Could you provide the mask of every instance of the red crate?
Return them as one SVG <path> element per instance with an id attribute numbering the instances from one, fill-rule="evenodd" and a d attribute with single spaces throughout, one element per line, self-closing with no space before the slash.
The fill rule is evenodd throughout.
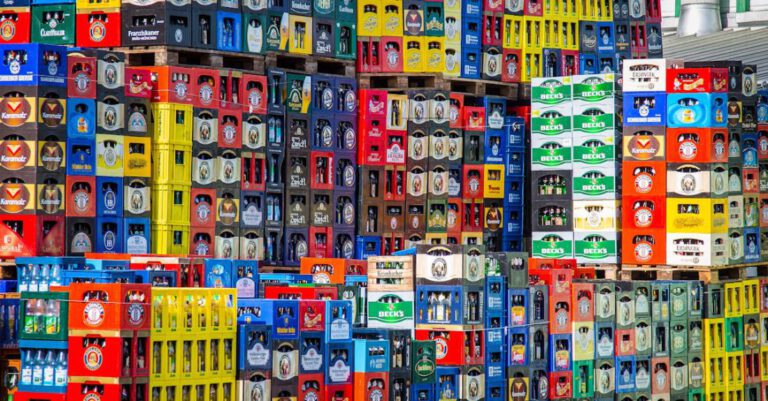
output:
<path id="1" fill-rule="evenodd" d="M 671 69 L 667 70 L 667 92 L 672 93 L 693 93 L 700 92 L 704 93 L 719 92 L 727 92 L 728 88 L 728 69 L 724 68 L 682 68 L 680 69 Z"/>
<path id="2" fill-rule="evenodd" d="M 476 107 L 464 106 L 463 111 L 464 131 L 486 131 L 485 112 L 485 107 Z"/>
<path id="3" fill-rule="evenodd" d="M 310 152 L 310 188 L 318 190 L 332 190 L 335 184 L 334 165 L 334 152 L 330 151 L 318 151 L 314 150 Z"/>
<path id="4" fill-rule="evenodd" d="M 121 16 L 119 7 L 100 10 L 90 10 L 83 12 L 78 12 L 76 16 L 76 45 L 79 47 L 119 47 L 121 44 Z"/>
<path id="5" fill-rule="evenodd" d="M 759 125 L 757 149 L 758 157 L 759 160 L 762 161 L 768 160 L 768 126 L 763 125 Z"/>
<path id="6" fill-rule="evenodd" d="M 655 394 L 669 393 L 670 389 L 669 387 L 670 371 L 670 362 L 669 358 L 657 358 L 651 358 L 651 369 L 653 377 L 657 379 L 651 381 L 652 383 L 652 392 Z M 664 375 L 665 379 L 659 379 L 660 375 Z"/>
<path id="7" fill-rule="evenodd" d="M 665 212 L 666 204 L 666 198 L 661 196 L 650 196 L 646 197 L 638 196 L 626 196 L 622 198 L 623 207 L 622 212 L 622 229 L 635 229 L 639 230 L 651 228 L 652 229 L 664 229 L 666 226 L 666 216 Z"/>
<path id="8" fill-rule="evenodd" d="M 74 56 L 70 54 L 67 59 L 68 67 L 68 80 L 67 93 L 69 98 L 96 98 L 97 75 L 97 61 L 95 57 L 90 57 Z"/>
<path id="9" fill-rule="evenodd" d="M 666 196 L 667 190 L 666 184 L 667 166 L 665 161 L 624 161 L 622 168 L 622 195 L 627 196 Z"/>
<path id="10" fill-rule="evenodd" d="M 635 333 L 635 329 L 617 329 L 615 333 L 615 348 L 616 356 L 633 356 L 636 354 Z"/>
<path id="11" fill-rule="evenodd" d="M 377 373 L 372 373 L 354 372 L 354 380 L 355 384 L 354 389 L 354 400 L 389 400 L 389 373 L 385 372 Z"/>
<path id="12" fill-rule="evenodd" d="M 442 366 L 452 366 L 470 364 L 483 364 L 485 352 L 484 341 L 484 335 L 482 330 L 459 331 L 451 330 L 442 330 L 438 328 L 431 329 L 415 329 L 415 339 L 422 341 L 436 341 L 436 364 Z M 469 349 L 469 354 L 464 350 Z"/>
<path id="13" fill-rule="evenodd" d="M 484 207 L 483 201 L 480 198 L 475 200 L 465 200 L 462 204 L 462 232 L 478 232 L 483 230 L 483 225 L 485 220 Z"/>
<path id="14" fill-rule="evenodd" d="M 3 213 L 0 217 L 0 257 L 7 258 L 13 258 L 23 256 L 63 256 L 65 241 L 65 225 L 63 216 L 10 215 Z"/>
<path id="15" fill-rule="evenodd" d="M 353 395 L 353 384 L 339 384 L 337 385 L 325 385 L 325 401 L 347 401 L 354 400 Z"/>
<path id="16" fill-rule="evenodd" d="M 3 22 L 0 22 L 0 44 L 21 44 L 30 43 L 31 19 L 30 7 L 4 7 L 0 9 L 0 18 Z"/>
<path id="17" fill-rule="evenodd" d="M 550 399 L 570 399 L 572 396 L 572 372 L 568 371 L 568 372 L 549 372 L 550 394 Z"/>
<path id="18" fill-rule="evenodd" d="M 569 294 L 566 296 L 554 296 L 550 293 L 549 306 L 549 317 L 550 315 L 549 330 L 550 334 L 570 334 L 572 330 L 573 314 L 573 305 Z M 550 285 L 550 292 L 552 291 L 552 287 Z"/>
<path id="19" fill-rule="evenodd" d="M 381 44 L 383 55 L 383 61 L 381 65 L 381 71 L 384 72 L 396 73 L 403 72 L 403 37 L 381 37 Z"/>
<path id="20" fill-rule="evenodd" d="M 583 283 L 577 282 L 573 284 L 572 299 L 572 303 L 575 307 L 573 314 L 573 322 L 593 322 L 595 313 L 594 308 L 594 284 L 590 283 Z"/>
<path id="21" fill-rule="evenodd" d="M 325 391 L 324 376 L 323 374 L 298 374 L 298 400 L 306 400 L 323 401 L 327 399 Z"/>
<path id="22" fill-rule="evenodd" d="M 549 288 L 550 299 L 558 298 L 559 299 L 570 298 L 571 294 L 571 283 L 573 280 L 574 271 L 572 267 L 559 268 L 555 260 L 549 259 L 541 259 L 529 258 L 529 277 L 531 285 L 547 285 Z"/>
<path id="23" fill-rule="evenodd" d="M 309 227 L 309 252 L 307 256 L 311 258 L 332 258 L 334 246 L 333 241 L 333 227 Z"/>
<path id="24" fill-rule="evenodd" d="M 241 130 L 242 124 L 242 113 L 229 110 L 227 111 L 221 110 L 219 114 L 218 141 L 217 146 L 220 148 L 229 148 L 240 149 L 242 146 L 242 134 Z"/>
<path id="25" fill-rule="evenodd" d="M 192 82 L 195 74 L 194 69 L 181 67 L 169 66 L 156 66 L 154 67 L 139 67 L 142 69 L 150 71 L 153 85 L 152 100 L 156 102 L 173 103 L 192 104 L 194 95 Z"/>
<path id="26" fill-rule="evenodd" d="M 192 188 L 190 196 L 190 205 L 191 211 L 190 215 L 191 219 L 190 226 L 211 228 L 215 227 L 216 193 L 216 189 L 208 189 Z"/>
<path id="27" fill-rule="evenodd" d="M 243 111 L 243 101 L 240 97 L 241 93 L 240 90 L 241 88 L 242 72 L 229 70 L 219 70 L 219 94 L 218 96 L 221 102 L 220 109 L 230 111 L 237 114 L 241 114 Z"/>
<path id="28" fill-rule="evenodd" d="M 190 230 L 190 254 L 201 257 L 213 257 L 215 250 L 215 227 L 197 227 L 193 226 Z"/>
<path id="29" fill-rule="evenodd" d="M 147 350 L 149 350 L 149 337 L 145 335 L 140 337 L 135 333 L 122 334 L 118 337 L 107 337 L 94 333 L 90 333 L 85 336 L 70 336 L 68 342 L 69 362 L 68 367 L 70 376 L 119 378 L 124 377 L 147 377 L 149 362 L 147 358 Z"/>
<path id="30" fill-rule="evenodd" d="M 464 95 L 459 93 L 455 93 L 451 92 L 449 96 L 450 107 L 449 116 L 449 124 L 450 128 L 463 128 L 463 122 L 464 115 L 463 111 L 464 101 Z"/>
<path id="31" fill-rule="evenodd" d="M 562 72 L 564 76 L 577 75 L 579 71 L 580 65 L 580 53 L 576 50 L 561 50 L 561 58 Z"/>
<path id="32" fill-rule="evenodd" d="M 667 162 L 674 163 L 727 163 L 728 159 L 728 128 L 668 128 L 666 134 L 666 140 Z"/>
<path id="33" fill-rule="evenodd" d="M 483 199 L 484 187 L 483 179 L 484 175 L 484 165 L 472 165 L 466 164 L 463 166 L 462 189 L 462 197 L 465 199 Z"/>
<path id="34" fill-rule="evenodd" d="M 386 113 L 387 93 L 385 90 L 371 89 L 360 89 L 358 93 L 359 103 L 359 114 L 362 120 L 371 117 L 385 117 Z"/>
<path id="35" fill-rule="evenodd" d="M 151 285 L 145 284 L 94 284 L 72 283 L 70 287 L 70 301 L 69 326 L 70 332 L 101 330 L 102 331 L 137 330 L 149 330 Z"/>
<path id="36" fill-rule="evenodd" d="M 76 377 L 70 376 L 66 396 L 66 401 L 102 401 L 125 400 L 122 394 L 127 394 L 130 401 L 137 401 L 135 397 L 135 387 L 130 378 L 99 379 L 88 377 Z"/>
<path id="37" fill-rule="evenodd" d="M 97 199 L 95 177 L 93 176 L 66 176 L 66 215 L 69 217 L 95 217 L 96 213 L 96 203 Z"/>
<path id="38" fill-rule="evenodd" d="M 243 112 L 250 114 L 266 114 L 267 90 L 267 80 L 265 76 L 262 76 L 250 74 L 242 74 L 240 94 L 241 96 L 241 103 L 244 103 L 243 108 Z"/>
<path id="39" fill-rule="evenodd" d="M 192 101 L 194 106 L 200 108 L 207 108 L 219 110 L 220 102 L 218 88 L 219 82 L 217 82 L 218 76 L 218 72 L 214 70 L 202 68 L 193 68 L 192 83 Z"/>
<path id="40" fill-rule="evenodd" d="M 271 285 L 267 285 L 264 289 L 264 299 L 297 299 L 318 300 L 337 299 L 338 289 L 335 287 L 302 287 Z"/>
<path id="41" fill-rule="evenodd" d="M 666 233 L 664 229 L 651 229 L 639 230 L 625 229 L 622 233 L 622 262 L 628 264 L 640 264 L 644 265 L 653 264 L 665 264 L 666 260 Z"/>
<path id="42" fill-rule="evenodd" d="M 305 332 L 323 332 L 325 329 L 325 302 L 320 300 L 303 299 L 299 301 L 299 319 L 300 331 Z"/>
<path id="43" fill-rule="evenodd" d="M 151 99 L 153 91 L 152 74 L 148 69 L 125 67 L 125 79 L 126 83 L 125 88 L 125 96 L 131 97 Z"/>
<path id="44" fill-rule="evenodd" d="M 54 393 L 48 393 L 26 392 L 22 392 L 18 391 L 13 394 L 13 400 L 16 401 L 66 401 L 67 399 L 65 392 L 60 394 Z"/>
<path id="45" fill-rule="evenodd" d="M 502 60 L 503 67 L 502 70 L 502 82 L 518 83 L 521 81 L 522 63 L 522 50 L 516 49 L 503 49 Z"/>

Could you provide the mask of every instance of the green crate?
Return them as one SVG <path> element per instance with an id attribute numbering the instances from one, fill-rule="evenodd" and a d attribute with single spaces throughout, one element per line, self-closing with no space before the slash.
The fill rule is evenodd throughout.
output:
<path id="1" fill-rule="evenodd" d="M 436 343 L 433 341 L 412 341 L 412 364 L 413 368 L 412 375 L 413 384 L 435 383 L 436 379 Z"/>
<path id="2" fill-rule="evenodd" d="M 20 304 L 19 339 L 26 340 L 41 340 L 64 341 L 68 340 L 68 292 L 23 292 L 20 298 Z"/>
<path id="3" fill-rule="evenodd" d="M 725 338 L 726 352 L 739 351 L 743 351 L 744 330 L 743 317 L 725 318 Z"/>
<path id="4" fill-rule="evenodd" d="M 675 319 L 670 321 L 669 330 L 670 328 L 670 354 L 673 356 L 683 356 L 688 354 L 688 320 L 683 320 Z"/>
<path id="5" fill-rule="evenodd" d="M 56 45 L 74 45 L 75 41 L 75 23 L 76 13 L 75 4 L 62 4 L 58 5 L 36 5 L 31 7 L 31 38 L 33 43 L 38 43 Z"/>
<path id="6" fill-rule="evenodd" d="M 335 32 L 335 54 L 336 58 L 351 60 L 355 60 L 357 57 L 357 36 L 356 23 L 351 21 L 337 20 Z"/>
<path id="7" fill-rule="evenodd" d="M 574 361 L 572 370 L 573 374 L 573 398 L 592 398 L 594 395 L 594 361 L 591 360 L 587 361 Z"/>

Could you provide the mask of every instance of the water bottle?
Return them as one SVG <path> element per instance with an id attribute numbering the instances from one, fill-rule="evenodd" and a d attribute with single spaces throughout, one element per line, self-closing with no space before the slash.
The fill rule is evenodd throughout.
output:
<path id="1" fill-rule="evenodd" d="M 34 359 L 34 363 L 32 371 L 32 385 L 39 386 L 43 384 L 43 363 L 44 365 L 43 356 L 43 350 L 38 350 Z"/>
<path id="2" fill-rule="evenodd" d="M 46 355 L 44 368 L 43 369 L 43 386 L 54 386 L 54 367 L 55 363 L 53 354 L 53 350 L 49 350 Z"/>
<path id="3" fill-rule="evenodd" d="M 49 300 L 47 303 L 45 313 L 45 334 L 58 334 L 60 326 L 59 325 L 59 301 L 55 300 Z"/>
<path id="4" fill-rule="evenodd" d="M 38 286 L 39 291 L 43 292 L 44 291 L 48 291 L 49 287 L 50 279 L 50 270 L 48 266 L 49 265 L 43 265 L 41 268 L 41 277 Z"/>
<path id="5" fill-rule="evenodd" d="M 21 376 L 21 384 L 26 385 L 32 385 L 32 351 L 28 350 L 25 356 L 24 362 L 22 367 Z"/>
<path id="6" fill-rule="evenodd" d="M 25 292 L 29 290 L 29 272 L 28 267 L 24 266 L 22 267 L 21 267 L 19 271 L 18 288 L 19 292 Z"/>
<path id="7" fill-rule="evenodd" d="M 55 370 L 55 386 L 66 386 L 67 382 L 68 369 L 67 368 L 67 356 L 66 351 L 61 350 L 58 355 L 58 359 Z"/>
<path id="8" fill-rule="evenodd" d="M 57 264 L 53 266 L 49 285 L 52 286 L 58 286 L 62 285 L 61 276 L 61 269 L 60 265 Z"/>
<path id="9" fill-rule="evenodd" d="M 38 276 L 38 267 L 37 265 L 33 265 L 31 269 L 28 290 L 31 292 L 37 292 L 39 291 L 38 282 L 39 277 Z"/>

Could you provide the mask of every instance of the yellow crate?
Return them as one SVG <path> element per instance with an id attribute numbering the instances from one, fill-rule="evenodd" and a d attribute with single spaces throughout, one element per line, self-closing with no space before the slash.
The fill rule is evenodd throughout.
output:
<path id="1" fill-rule="evenodd" d="M 666 211 L 667 215 L 667 231 L 671 233 L 688 233 L 709 234 L 726 233 L 728 228 L 727 199 L 691 198 L 667 198 L 667 207 Z"/>
<path id="2" fill-rule="evenodd" d="M 447 244 L 447 233 L 426 233 L 425 236 L 425 243 L 430 244 Z"/>
<path id="3" fill-rule="evenodd" d="M 426 47 L 426 55 L 424 68 L 425 72 L 430 72 L 439 73 L 444 71 L 445 67 L 445 42 L 444 38 L 436 37 L 424 37 L 424 43 Z"/>
<path id="4" fill-rule="evenodd" d="M 404 58 L 404 63 L 403 68 L 404 72 L 412 72 L 417 73 L 424 72 L 426 61 L 426 42 L 425 37 L 414 37 L 408 36 L 403 38 Z"/>
<path id="5" fill-rule="evenodd" d="M 154 127 L 153 140 L 155 144 L 172 144 L 191 145 L 194 119 L 192 105 L 169 103 L 153 103 L 151 105 L 154 121 Z"/>
<path id="6" fill-rule="evenodd" d="M 735 317 L 742 317 L 743 313 L 743 306 L 744 302 L 743 287 L 741 281 L 733 281 L 724 283 L 725 295 L 724 302 L 725 316 L 726 318 Z"/>
<path id="7" fill-rule="evenodd" d="M 236 306 L 237 300 L 236 289 L 232 288 L 218 288 L 214 290 L 210 290 L 210 306 L 212 315 L 211 322 L 212 331 L 228 335 L 232 335 L 237 332 L 236 315 Z"/>
<path id="8" fill-rule="evenodd" d="M 708 318 L 703 320 L 704 331 L 703 336 L 704 346 L 703 353 L 705 357 L 717 355 L 721 355 L 725 353 L 725 318 Z"/>
<path id="9" fill-rule="evenodd" d="M 743 307 L 743 315 L 752 314 L 760 314 L 760 283 L 758 279 L 746 279 L 742 281 L 743 289 L 743 296 L 744 300 Z"/>
<path id="10" fill-rule="evenodd" d="M 394 37 L 403 37 L 403 4 L 402 0 L 382 0 L 380 9 L 382 14 L 380 20 L 381 36 Z"/>
<path id="11" fill-rule="evenodd" d="M 717 355 L 703 359 L 704 368 L 704 378 L 705 390 L 707 393 L 725 389 L 725 384 L 727 380 L 727 374 L 726 355 Z"/>
<path id="12" fill-rule="evenodd" d="M 579 50 L 579 20 L 562 20 L 561 23 L 561 30 L 560 41 L 561 39 L 560 48 L 567 50 Z"/>
<path id="13" fill-rule="evenodd" d="M 727 385 L 726 394 L 726 401 L 744 401 L 744 390 L 743 385 L 738 385 L 734 386 L 730 385 Z"/>
<path id="14" fill-rule="evenodd" d="M 449 44 L 460 45 L 462 42 L 462 33 L 461 28 L 462 20 L 461 11 L 445 11 L 445 34 L 444 38 L 446 43 Z"/>
<path id="15" fill-rule="evenodd" d="M 744 355 L 743 351 L 738 351 L 734 352 L 726 352 L 726 370 L 725 379 L 726 389 L 742 387 L 744 383 Z"/>
<path id="16" fill-rule="evenodd" d="M 542 35 L 542 39 L 543 47 L 548 48 L 559 48 L 562 42 L 561 37 L 562 34 L 561 25 L 563 22 L 558 19 L 554 18 L 549 18 L 545 17 L 542 21 L 543 31 Z"/>
<path id="17" fill-rule="evenodd" d="M 191 185 L 191 171 L 192 157 L 191 153 L 192 147 L 185 145 L 172 145 L 156 144 L 152 150 L 152 156 L 153 184 L 168 184 Z"/>
<path id="18" fill-rule="evenodd" d="M 76 0 L 76 8 L 78 13 L 82 10 L 102 10 L 108 8 L 121 8 L 121 0 Z"/>
<path id="19" fill-rule="evenodd" d="M 456 77 L 460 76 L 461 72 L 462 59 L 461 44 L 454 44 L 446 43 L 446 53 L 444 67 L 444 74 L 448 76 Z"/>
<path id="20" fill-rule="evenodd" d="M 190 230 L 189 226 L 176 225 L 160 226 L 153 224 L 151 233 L 152 239 L 152 253 L 156 254 L 185 255 L 189 253 L 189 238 Z"/>
<path id="21" fill-rule="evenodd" d="M 760 363 L 762 367 L 768 366 L 768 347 L 761 347 L 760 350 Z M 768 381 L 768 370 L 766 369 L 762 369 L 761 372 L 761 381 Z"/>
<path id="22" fill-rule="evenodd" d="M 131 177 L 151 177 L 152 170 L 151 167 L 151 138 L 146 137 L 124 136 L 124 175 Z"/>
<path id="23" fill-rule="evenodd" d="M 153 201 L 151 212 L 152 214 L 152 222 L 155 224 L 178 224 L 182 225 L 190 222 L 190 186 L 182 185 L 164 185 L 154 185 L 151 190 L 151 197 Z"/>
<path id="24" fill-rule="evenodd" d="M 382 14 L 383 16 L 382 2 L 378 0 L 362 0 L 358 2 L 357 33 L 358 37 L 371 36 L 377 37 L 382 36 Z"/>
<path id="25" fill-rule="evenodd" d="M 120 177 L 124 176 L 124 137 L 121 135 L 96 134 L 96 176 Z"/>
<path id="26" fill-rule="evenodd" d="M 580 0 L 577 4 L 577 8 L 578 18 L 581 20 L 586 20 L 593 21 L 597 20 L 598 5 L 597 3 L 601 0 Z"/>
<path id="27" fill-rule="evenodd" d="M 522 49 L 524 44 L 524 16 L 505 15 L 503 21 L 502 46 L 505 49 Z"/>
<path id="28" fill-rule="evenodd" d="M 527 16 L 523 17 L 523 48 L 527 50 L 542 49 L 544 38 L 544 32 L 543 17 Z"/>
<path id="29" fill-rule="evenodd" d="M 532 77 L 540 77 L 542 74 L 542 57 L 541 50 L 537 49 L 532 50 L 524 49 L 523 52 L 523 69 L 521 79 L 522 82 L 530 82 Z"/>
<path id="30" fill-rule="evenodd" d="M 610 0 L 596 0 L 597 11 L 597 15 L 596 17 L 597 21 L 609 22 L 613 22 L 613 2 Z"/>
<path id="31" fill-rule="evenodd" d="M 484 198 L 487 199 L 501 199 L 504 197 L 505 169 L 503 164 L 484 164 L 483 190 Z"/>
<path id="32" fill-rule="evenodd" d="M 462 232 L 461 237 L 461 243 L 464 245 L 474 244 L 481 245 L 483 244 L 483 237 L 482 232 Z"/>
<path id="33" fill-rule="evenodd" d="M 760 339 L 760 346 L 763 348 L 768 349 L 768 333 L 762 328 L 768 327 L 768 313 L 760 313 L 760 325 L 762 333 Z M 768 369 L 764 369 L 767 373 L 768 373 Z M 767 364 L 762 366 L 768 366 Z"/>
<path id="34" fill-rule="evenodd" d="M 180 317 L 180 293 L 178 289 L 174 288 L 156 288 L 152 293 L 151 330 L 152 338 L 175 338 L 182 330 L 183 323 Z"/>
<path id="35" fill-rule="evenodd" d="M 173 338 L 152 338 L 151 342 L 150 373 L 150 380 L 175 380 L 180 378 L 181 364 L 181 340 Z"/>
<path id="36" fill-rule="evenodd" d="M 312 17 L 301 16 L 290 14 L 289 19 L 289 53 L 304 54 L 308 55 L 312 53 L 313 49 L 313 38 L 312 40 L 313 24 Z"/>

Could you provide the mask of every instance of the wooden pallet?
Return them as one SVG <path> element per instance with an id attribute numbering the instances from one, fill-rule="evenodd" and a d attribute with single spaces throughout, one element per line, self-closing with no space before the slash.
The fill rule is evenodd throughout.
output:
<path id="1" fill-rule="evenodd" d="M 509 99 L 519 99 L 519 84 L 496 81 L 466 79 L 462 78 L 446 77 L 450 92 L 455 92 L 469 94 L 477 96 L 500 96 Z"/>
<path id="2" fill-rule="evenodd" d="M 442 74 L 422 73 L 363 73 L 357 75 L 359 89 L 376 89 L 397 90 L 420 89 L 451 90 L 449 86 L 443 78 Z"/>
<path id="3" fill-rule="evenodd" d="M 687 280 L 698 280 L 708 283 L 715 283 L 728 280 L 740 280 L 748 278 L 761 277 L 768 277 L 768 263 L 764 262 L 757 263 L 748 263 L 735 265 L 713 266 L 709 267 L 689 266 L 649 265 L 622 265 L 619 274 L 620 280 L 627 281 L 642 279 L 649 280 L 676 280 L 680 279 Z"/>
<path id="4" fill-rule="evenodd" d="M 260 75 L 265 75 L 265 56 L 257 54 L 233 52 L 170 46 L 135 46 L 115 49 L 125 53 L 127 66 L 182 66 L 236 69 Z"/>
<path id="5" fill-rule="evenodd" d="M 293 267 L 281 266 L 268 266 L 259 264 L 258 269 L 259 274 L 266 273 L 289 273 L 298 274 L 300 268 L 297 266 Z"/>
<path id="6" fill-rule="evenodd" d="M 322 74 L 339 75 L 354 78 L 356 69 L 354 60 L 344 60 L 335 58 L 318 56 L 291 54 L 271 52 L 265 56 L 265 64 L 266 68 L 275 68 L 307 74 Z"/>

